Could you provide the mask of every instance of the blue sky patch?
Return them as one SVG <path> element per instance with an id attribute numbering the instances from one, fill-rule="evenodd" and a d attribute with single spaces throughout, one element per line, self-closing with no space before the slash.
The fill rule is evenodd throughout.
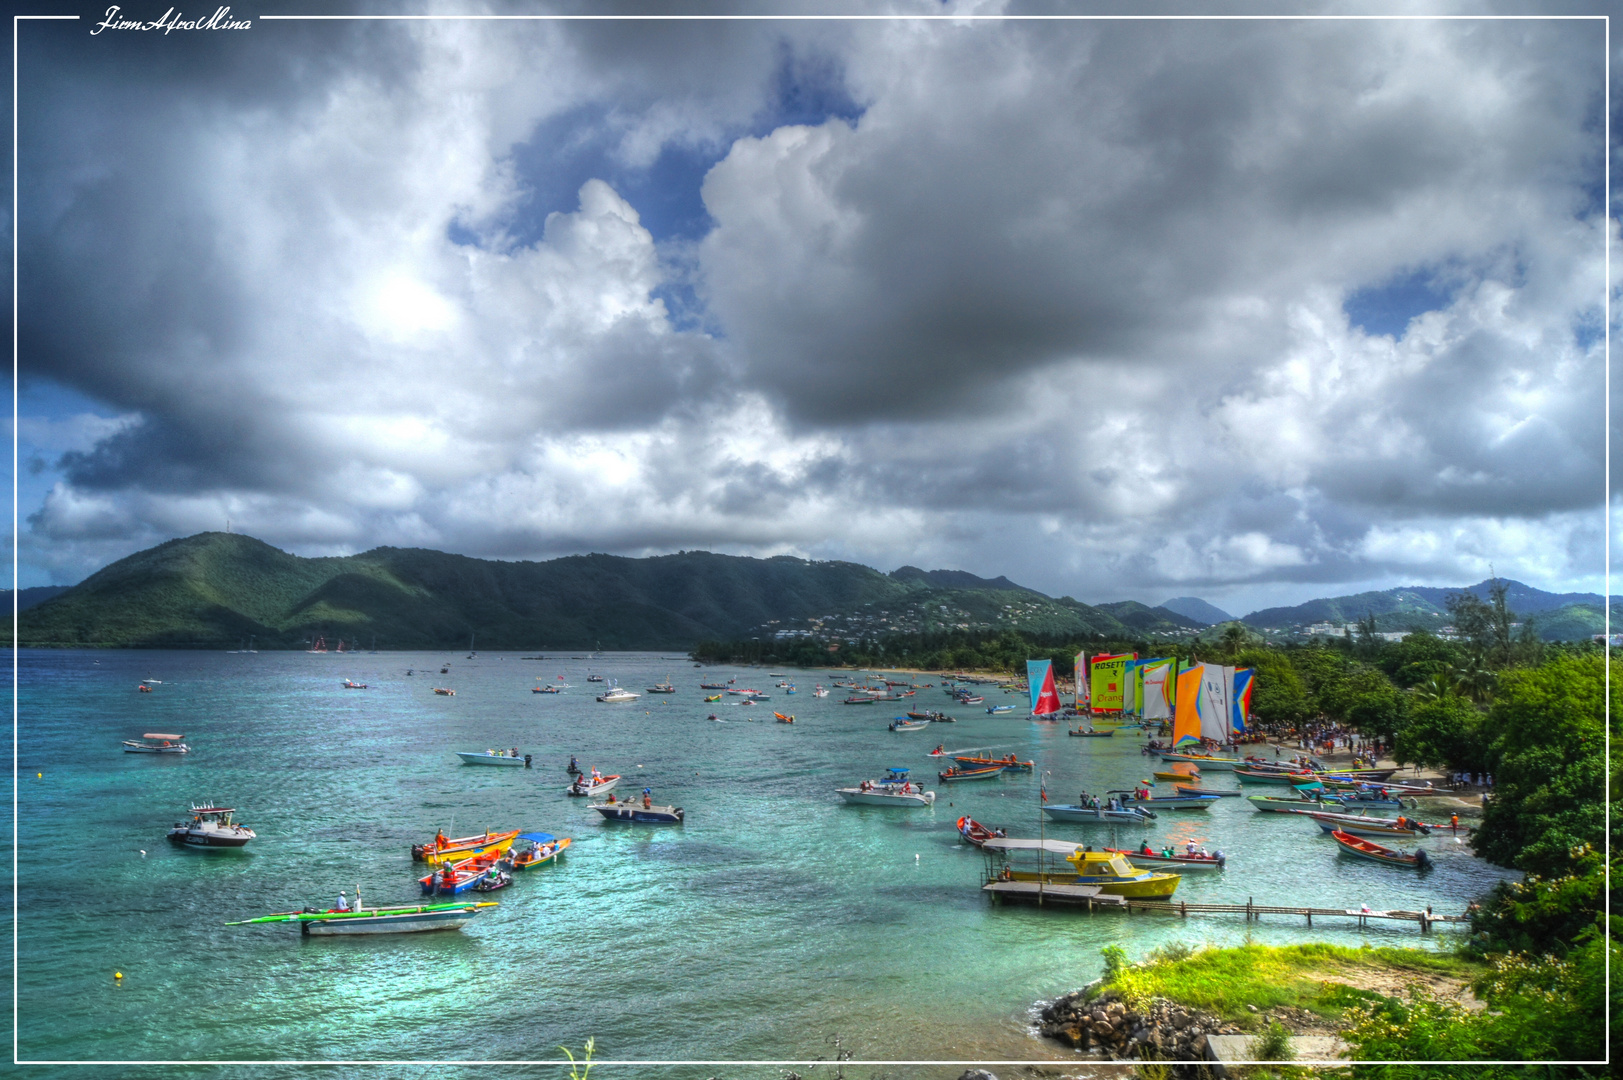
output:
<path id="1" fill-rule="evenodd" d="M 1435 269 L 1422 269 L 1393 278 L 1382 284 L 1357 290 L 1348 296 L 1343 305 L 1350 324 L 1372 336 L 1389 335 L 1395 339 L 1401 337 L 1412 319 L 1427 312 L 1444 308 L 1451 302 L 1454 290 L 1443 286 Z"/>

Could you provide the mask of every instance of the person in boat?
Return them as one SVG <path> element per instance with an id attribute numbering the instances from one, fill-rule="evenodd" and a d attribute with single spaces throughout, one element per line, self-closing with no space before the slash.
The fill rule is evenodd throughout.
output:
<path id="1" fill-rule="evenodd" d="M 346 892 L 341 890 L 336 911 L 344 913 L 349 912 L 350 908 Z"/>
<path id="2" fill-rule="evenodd" d="M 1150 856 L 1154 855 L 1154 853 L 1146 838 L 1142 843 L 1140 854 Z"/>
<path id="3" fill-rule="evenodd" d="M 613 804 L 617 801 L 614 793 L 610 792 L 607 797 L 607 801 L 609 804 Z"/>
<path id="4" fill-rule="evenodd" d="M 944 744 L 938 744 L 938 746 L 933 752 L 933 754 L 938 755 L 944 754 Z"/>
<path id="5" fill-rule="evenodd" d="M 568 767 L 566 771 L 571 774 L 579 775 L 580 771 L 576 757 L 572 755 L 570 759 Z"/>
<path id="6" fill-rule="evenodd" d="M 643 806 L 646 810 L 651 807 L 651 789 L 647 788 L 643 789 L 642 798 Z"/>
<path id="7" fill-rule="evenodd" d="M 1186 855 L 1193 857 L 1196 853 L 1196 843 L 1193 839 L 1186 841 Z"/>
<path id="8" fill-rule="evenodd" d="M 516 758 L 520 756 L 519 749 L 515 747 L 511 751 L 510 756 Z"/>

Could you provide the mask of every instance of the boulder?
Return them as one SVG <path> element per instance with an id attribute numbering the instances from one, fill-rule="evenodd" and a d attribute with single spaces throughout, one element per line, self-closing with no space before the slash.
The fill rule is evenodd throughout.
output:
<path id="1" fill-rule="evenodd" d="M 995 1075 L 985 1070 L 976 1069 L 965 1071 L 957 1080 L 999 1080 Z"/>

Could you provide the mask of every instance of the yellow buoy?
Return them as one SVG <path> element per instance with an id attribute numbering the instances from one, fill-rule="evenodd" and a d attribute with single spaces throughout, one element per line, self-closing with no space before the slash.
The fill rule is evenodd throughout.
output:
<path id="1" fill-rule="evenodd" d="M 121 972 L 115 972 L 114 976 L 115 980 L 121 980 L 123 976 Z"/>

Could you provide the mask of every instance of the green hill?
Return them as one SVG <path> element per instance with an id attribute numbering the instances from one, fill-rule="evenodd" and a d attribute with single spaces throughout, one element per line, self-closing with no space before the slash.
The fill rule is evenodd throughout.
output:
<path id="1" fill-rule="evenodd" d="M 906 567 L 891 576 L 857 564 L 781 557 L 758 559 L 694 552 L 640 559 L 594 554 L 531 563 L 485 560 L 421 549 L 380 548 L 348 557 L 300 558 L 240 534 L 205 533 L 159 545 L 121 560 L 21 616 L 22 645 L 233 648 L 253 635 L 260 648 L 300 648 L 317 636 L 391 648 L 475 647 L 491 649 L 677 649 L 704 639 L 811 636 L 854 640 L 888 634 L 1005 627 L 1037 633 L 1124 635 L 1129 628 L 1112 615 L 1069 598 L 1053 599 L 1000 579 Z M 1134 631 L 1179 628 L 1148 608 L 1133 612 Z"/>

